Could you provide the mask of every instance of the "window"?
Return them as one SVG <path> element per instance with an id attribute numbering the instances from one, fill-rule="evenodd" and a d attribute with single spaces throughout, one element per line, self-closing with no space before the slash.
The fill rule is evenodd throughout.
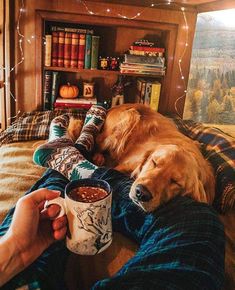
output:
<path id="1" fill-rule="evenodd" d="M 190 71 L 187 93 L 184 111 L 184 119 L 192 119 L 200 122 L 218 124 L 235 124 L 235 16 L 235 9 L 203 13 L 198 15 L 196 30 L 193 47 Z"/>

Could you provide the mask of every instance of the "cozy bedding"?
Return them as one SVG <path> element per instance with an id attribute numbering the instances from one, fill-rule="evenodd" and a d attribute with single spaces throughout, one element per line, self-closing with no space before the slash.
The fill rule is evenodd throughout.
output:
<path id="1" fill-rule="evenodd" d="M 0 221 L 3 220 L 8 210 L 14 205 L 18 198 L 22 195 L 41 177 L 46 170 L 32 163 L 32 155 L 35 148 L 47 138 L 49 125 L 54 116 L 64 112 L 42 112 L 26 114 L 19 119 L 10 127 L 4 132 L 0 134 L 0 142 L 2 145 L 0 149 L 0 161 L 1 165 L 0 174 Z M 96 281 L 107 276 L 112 275 L 119 270 L 128 259 L 133 256 L 137 248 L 136 244 L 125 238 L 119 234 L 115 234 L 115 238 L 111 247 L 101 255 L 92 258 L 71 256 L 68 262 L 69 266 L 73 265 L 73 271 L 66 274 L 70 285 L 70 289 L 75 289 L 82 282 L 85 288 L 90 286 Z M 235 176 L 231 170 L 235 168 L 234 163 L 234 151 L 232 151 L 232 156 L 229 161 L 224 147 L 222 146 L 231 174 L 229 176 L 230 180 L 226 183 L 223 175 L 224 163 L 218 164 L 218 160 L 214 158 L 216 169 L 217 187 L 219 186 L 223 193 L 217 192 L 218 199 L 215 205 L 221 214 L 220 217 L 225 226 L 226 240 L 226 281 L 225 290 L 233 290 L 235 287 L 235 255 L 234 251 L 235 231 L 234 196 L 234 184 Z M 189 124 L 185 123 L 180 127 L 180 122 L 178 119 L 178 124 L 181 130 L 193 139 L 197 137 L 197 134 L 192 135 L 193 130 L 189 130 L 192 123 Z M 93 276 L 94 281 L 90 281 L 89 277 L 87 277 L 87 268 L 89 264 L 89 270 L 93 264 Z M 78 117 L 83 118 L 84 112 L 78 112 Z M 211 145 L 207 145 L 209 149 L 216 150 Z M 231 150 L 231 146 L 227 146 L 226 150 Z M 216 151 L 213 151 L 210 156 L 214 156 Z M 220 184 L 219 178 L 223 181 L 223 185 Z M 230 143 L 235 141 L 229 137 Z M 76 112 L 71 112 L 71 115 L 76 115 Z M 225 134 L 221 137 L 228 137 Z M 199 124 L 195 124 L 194 129 Z M 102 262 L 103 267 L 99 267 Z M 76 269 L 80 269 L 79 273 Z M 73 287 L 71 281 L 71 280 L 73 280 Z"/>

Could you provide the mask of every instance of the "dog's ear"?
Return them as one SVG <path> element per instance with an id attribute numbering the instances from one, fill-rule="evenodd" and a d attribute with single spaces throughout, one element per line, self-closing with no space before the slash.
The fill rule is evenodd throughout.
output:
<path id="1" fill-rule="evenodd" d="M 113 129 L 113 133 L 118 141 L 117 147 L 116 150 L 118 155 L 120 156 L 124 150 L 127 143 L 128 139 L 139 122 L 141 117 L 138 111 L 134 109 L 130 109 L 120 113 L 120 115 L 119 122 L 116 123 Z"/>

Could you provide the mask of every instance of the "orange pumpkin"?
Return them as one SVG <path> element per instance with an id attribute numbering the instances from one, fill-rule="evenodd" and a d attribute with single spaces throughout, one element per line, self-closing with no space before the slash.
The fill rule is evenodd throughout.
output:
<path id="1" fill-rule="evenodd" d="M 67 83 L 67 85 L 62 85 L 60 88 L 59 92 L 61 97 L 63 98 L 67 98 L 71 99 L 72 98 L 76 98 L 78 96 L 79 92 L 79 91 L 78 87 L 74 85 L 70 85 L 70 83 Z"/>

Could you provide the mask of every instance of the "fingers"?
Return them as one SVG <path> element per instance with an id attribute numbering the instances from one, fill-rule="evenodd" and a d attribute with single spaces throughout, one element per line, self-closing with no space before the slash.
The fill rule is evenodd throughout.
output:
<path id="1" fill-rule="evenodd" d="M 53 204 L 51 205 L 46 209 L 45 210 L 43 209 L 40 214 L 40 219 L 54 219 L 59 215 L 60 211 L 60 206 L 56 204 Z"/>
<path id="2" fill-rule="evenodd" d="M 67 226 L 67 220 L 66 216 L 62 216 L 64 217 L 61 217 L 57 219 L 52 222 L 52 227 L 54 231 L 59 230 L 62 228 Z"/>
<path id="3" fill-rule="evenodd" d="M 54 233 L 53 232 L 54 239 L 59 240 L 63 239 L 65 237 L 67 230 L 67 219 L 64 215 L 63 217 L 61 217 L 57 219 L 52 222 L 52 226 Z"/>
<path id="4" fill-rule="evenodd" d="M 54 232 L 53 236 L 55 240 L 60 240 L 64 239 L 65 235 L 66 235 L 67 229 L 66 227 L 63 228 Z"/>
<path id="5" fill-rule="evenodd" d="M 33 202 L 36 206 L 38 206 L 43 202 L 41 201 L 50 200 L 60 196 L 60 191 L 45 189 L 47 188 L 41 188 L 41 189 L 34 191 L 29 194 L 24 196 L 25 197 L 21 198 L 22 200 L 23 201 L 29 201 Z"/>

